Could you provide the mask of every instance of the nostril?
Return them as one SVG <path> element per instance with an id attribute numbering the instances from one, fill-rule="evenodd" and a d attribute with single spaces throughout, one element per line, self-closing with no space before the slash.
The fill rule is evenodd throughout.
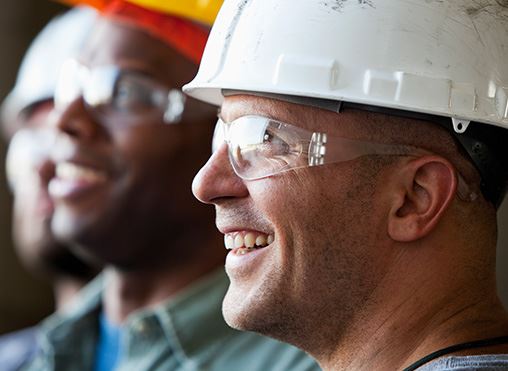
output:
<path id="1" fill-rule="evenodd" d="M 77 138 L 85 136 L 88 136 L 83 128 L 83 126 L 78 123 L 77 124 L 75 119 L 71 119 L 73 120 L 68 120 L 65 125 L 62 126 L 61 131 L 71 137 Z"/>
<path id="2" fill-rule="evenodd" d="M 69 103 L 66 107 L 55 112 L 55 117 L 54 121 L 57 130 L 73 138 L 87 140 L 93 138 L 97 132 L 97 124 L 86 108 L 82 96 Z"/>

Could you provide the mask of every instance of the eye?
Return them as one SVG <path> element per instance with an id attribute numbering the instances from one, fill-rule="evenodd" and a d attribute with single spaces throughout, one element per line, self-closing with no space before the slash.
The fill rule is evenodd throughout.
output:
<path id="1" fill-rule="evenodd" d="M 113 104 L 116 109 L 122 111 L 135 111 L 153 108 L 150 90 L 135 80 L 130 78 L 120 78 L 116 85 L 113 98 Z"/>
<path id="2" fill-rule="evenodd" d="M 265 156 L 274 158 L 282 156 L 288 156 L 291 152 L 291 146 L 288 140 L 283 137 L 281 133 L 276 130 L 272 128 L 267 128 L 263 136 L 263 142 L 257 146 L 259 151 Z"/>

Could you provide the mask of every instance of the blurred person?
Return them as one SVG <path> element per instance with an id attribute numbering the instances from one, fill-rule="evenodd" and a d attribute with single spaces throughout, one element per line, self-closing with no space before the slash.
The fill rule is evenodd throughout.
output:
<path id="1" fill-rule="evenodd" d="M 83 261 L 71 252 L 66 245 L 57 241 L 51 231 L 50 225 L 53 214 L 53 205 L 47 189 L 49 181 L 54 176 L 54 164 L 49 157 L 51 146 L 54 141 L 54 129 L 48 126 L 48 117 L 53 107 L 53 97 L 60 66 L 68 58 L 76 53 L 81 46 L 96 17 L 96 13 L 92 9 L 76 8 L 50 22 L 32 43 L 21 65 L 15 86 L 2 105 L 2 122 L 5 136 L 9 142 L 6 165 L 8 182 L 14 196 L 13 219 L 13 235 L 17 254 L 28 271 L 49 281 L 53 287 L 56 310 L 61 311 L 72 298 L 97 272 L 97 268 Z M 14 370 L 33 356 L 37 350 L 36 336 L 39 328 L 35 326 L 0 337 L 0 362 L 2 370 Z"/>
<path id="2" fill-rule="evenodd" d="M 50 194 L 55 203 L 52 230 L 58 238 L 70 244 L 81 254 L 89 255 L 105 264 L 104 274 L 84 289 L 69 311 L 52 316 L 43 325 L 43 351 L 27 369 L 32 370 L 243 370 L 305 370 L 318 368 L 312 360 L 295 348 L 252 333 L 242 333 L 228 327 L 222 317 L 220 307 L 228 282 L 222 266 L 224 256 L 220 238 L 213 226 L 213 210 L 195 201 L 190 190 L 193 175 L 209 155 L 216 108 L 185 97 L 179 88 L 195 74 L 208 33 L 208 29 L 221 2 L 151 1 L 155 8 L 150 10 L 140 5 L 143 1 L 111 1 L 101 8 L 102 14 L 79 57 L 68 62 L 62 70 L 56 96 L 55 126 L 59 132 L 53 148 L 56 172 L 49 185 Z"/>
<path id="3" fill-rule="evenodd" d="M 222 305 L 226 321 L 235 328 L 258 332 L 295 345 L 312 355 L 325 370 L 508 370 L 508 316 L 496 292 L 496 213 L 508 189 L 508 2 L 499 0 L 471 1 L 463 0 L 429 1 L 396 0 L 366 1 L 278 0 L 270 1 L 226 0 L 213 28 L 196 78 L 183 89 L 191 96 L 220 107 L 215 151 L 193 181 L 195 197 L 216 207 L 216 226 L 224 235 L 227 250 L 226 267 L 231 283 Z M 254 246 L 253 238 L 265 242 Z"/>

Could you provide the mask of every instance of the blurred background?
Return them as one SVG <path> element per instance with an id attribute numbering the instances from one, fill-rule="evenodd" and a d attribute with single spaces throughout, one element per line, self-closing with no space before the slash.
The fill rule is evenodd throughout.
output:
<path id="1" fill-rule="evenodd" d="M 51 292 L 49 286 L 26 273 L 19 263 L 13 251 L 11 237 L 11 197 L 7 190 L 4 170 L 6 143 L 0 139 L 0 333 L 2 333 L 36 323 L 42 318 L 51 312 L 53 306 Z M 33 38 L 52 16 L 64 10 L 64 7 L 56 3 L 44 0 L 0 0 L 0 100 L 4 98 L 14 84 L 18 66 L 26 49 Z"/>
<path id="2" fill-rule="evenodd" d="M 49 286 L 26 273 L 19 263 L 13 252 L 10 228 L 11 198 L 6 187 L 4 166 L 6 143 L 0 140 L 0 334 L 34 324 L 51 312 L 53 304 Z M 27 47 L 32 39 L 51 17 L 64 10 L 63 6 L 53 2 L 44 0 L 0 0 L 0 100 L 4 98 L 14 84 L 17 68 Z M 499 220 L 500 232 L 498 248 L 498 266 L 499 290 L 504 302 L 508 307 L 508 202 L 505 202 L 500 211 L 500 216 Z"/>

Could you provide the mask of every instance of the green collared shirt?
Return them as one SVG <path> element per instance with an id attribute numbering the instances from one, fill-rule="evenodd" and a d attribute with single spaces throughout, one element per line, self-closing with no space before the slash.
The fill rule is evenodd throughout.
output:
<path id="1" fill-rule="evenodd" d="M 199 370 L 230 371 L 297 371 L 320 370 L 316 363 L 304 353 L 293 347 L 253 333 L 236 331 L 228 327 L 222 318 L 221 303 L 228 286 L 227 278 L 222 270 L 194 284 L 167 302 L 153 308 L 136 312 L 129 317 L 122 330 L 122 349 L 117 371 L 139 371 L 150 370 L 195 371 Z M 23 370 L 29 371 L 93 371 L 96 344 L 98 339 L 98 320 L 101 307 L 101 297 L 104 285 L 104 277 L 99 277 L 84 289 L 77 300 L 65 315 L 54 314 L 41 324 L 41 351 L 34 361 Z"/>

